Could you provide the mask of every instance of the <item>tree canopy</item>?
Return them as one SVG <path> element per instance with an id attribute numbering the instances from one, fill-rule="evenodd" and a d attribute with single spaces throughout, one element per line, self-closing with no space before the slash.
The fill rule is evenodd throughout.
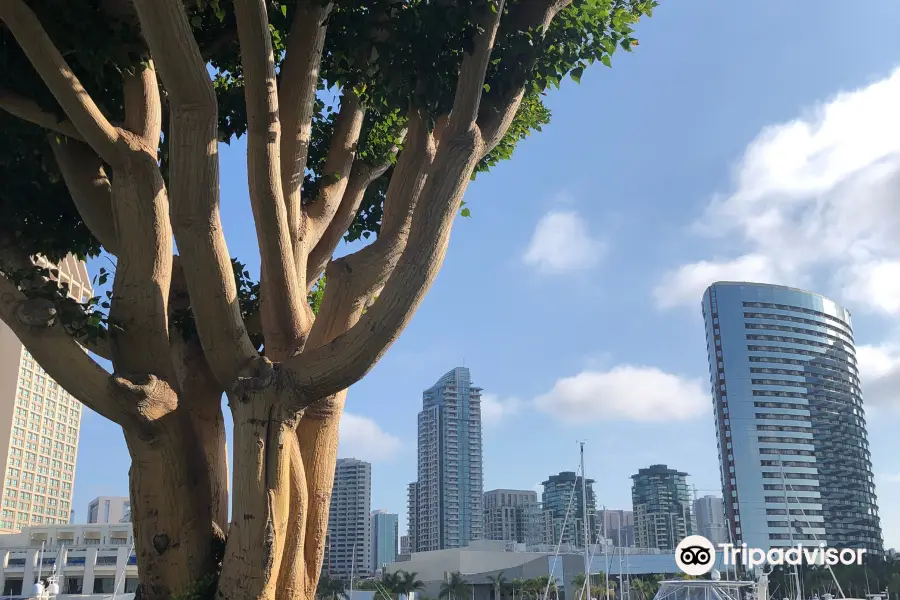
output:
<path id="1" fill-rule="evenodd" d="M 568 76 L 577 82 L 591 63 L 610 66 L 613 53 L 636 47 L 633 27 L 657 5 L 649 0 L 0 0 L 0 254 L 0 316 L 50 375 L 81 402 L 122 427 L 132 460 L 130 482 L 141 597 L 314 598 L 323 558 L 340 419 L 348 387 L 366 375 L 406 326 L 440 270 L 455 216 L 470 214 L 462 199 L 470 181 L 511 157 L 518 143 L 550 122 L 544 95 Z M 248 191 L 260 254 L 259 280 L 230 252 L 221 226 L 218 147 L 240 138 L 246 142 Z M 56 271 L 37 268 L 32 257 L 94 256 L 106 251 L 116 266 L 97 275 L 113 285 L 104 298 L 70 299 Z M 221 404 L 224 392 L 233 417 L 234 463 L 229 474 Z M 333 258 L 343 239 L 369 241 L 353 254 Z M 108 374 L 83 349 L 110 360 L 114 371 Z"/>

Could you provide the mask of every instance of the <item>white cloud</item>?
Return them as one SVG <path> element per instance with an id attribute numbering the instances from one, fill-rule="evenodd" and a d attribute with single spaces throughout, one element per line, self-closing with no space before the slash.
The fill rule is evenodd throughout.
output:
<path id="1" fill-rule="evenodd" d="M 886 78 L 861 89 L 840 94 L 793 121 L 766 128 L 749 144 L 736 168 L 732 193 L 712 200 L 694 231 L 722 241 L 743 243 L 743 249 L 735 256 L 683 265 L 665 274 L 654 293 L 661 309 L 682 304 L 696 306 L 706 286 L 718 279 L 749 280 L 809 286 L 808 280 L 815 279 L 820 290 L 838 293 L 854 306 L 900 315 L 900 206 L 895 199 L 900 180 L 900 72 L 900 68 Z"/>
<path id="2" fill-rule="evenodd" d="M 498 424 L 505 419 L 518 413 L 521 407 L 521 401 L 517 398 L 513 397 L 509 398 L 502 398 L 493 394 L 484 394 L 481 398 L 481 410 L 482 422 L 486 425 L 493 425 Z"/>
<path id="3" fill-rule="evenodd" d="M 574 376 L 557 380 L 551 390 L 535 399 L 535 404 L 537 408 L 566 423 L 581 424 L 593 421 L 666 421 L 691 419 L 707 411 L 711 402 L 701 382 L 664 372 L 654 367 L 621 365 L 606 371 L 583 371 Z"/>
<path id="4" fill-rule="evenodd" d="M 860 381 L 866 407 L 878 410 L 883 408 L 900 411 L 900 346 L 891 344 L 877 346 L 869 345 L 858 346 L 856 350 L 860 374 Z"/>
<path id="5" fill-rule="evenodd" d="M 399 438 L 383 430 L 375 421 L 370 418 L 345 412 L 340 422 L 339 457 L 351 457 L 373 462 L 388 460 L 394 457 L 402 447 L 402 443 Z"/>
<path id="6" fill-rule="evenodd" d="M 584 220 L 577 212 L 553 210 L 544 215 L 538 222 L 528 247 L 523 257 L 524 263 L 544 273 L 561 273 L 589 269 L 597 265 L 606 253 L 606 243 L 592 236 Z"/>
<path id="7" fill-rule="evenodd" d="M 703 292 L 712 282 L 725 280 L 734 281 L 752 281 L 762 283 L 782 284 L 789 280 L 767 256 L 758 254 L 749 254 L 733 260 L 720 262 L 702 261 L 685 265 L 664 275 L 662 280 L 654 291 L 659 308 L 668 308 L 683 305 L 698 306 Z"/>

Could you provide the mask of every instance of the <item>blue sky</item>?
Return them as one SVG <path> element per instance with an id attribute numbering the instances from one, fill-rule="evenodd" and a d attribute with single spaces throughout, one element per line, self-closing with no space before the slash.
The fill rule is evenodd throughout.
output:
<path id="1" fill-rule="evenodd" d="M 834 0 L 723 2 L 719 0 L 664 0 L 654 17 L 639 27 L 640 45 L 633 55 L 615 56 L 611 70 L 599 65 L 587 72 L 579 85 L 569 81 L 548 96 L 553 124 L 521 145 L 513 159 L 471 184 L 466 199 L 473 217 L 457 220 L 444 269 L 409 328 L 367 378 L 351 388 L 340 454 L 373 460 L 373 506 L 405 514 L 406 484 L 416 477 L 416 416 L 423 391 L 451 367 L 465 364 L 485 394 L 485 487 L 534 489 L 547 475 L 578 466 L 577 439 L 586 440 L 586 464 L 601 503 L 611 508 L 630 508 L 630 474 L 656 461 L 688 472 L 701 493 L 717 492 L 719 482 L 700 304 L 702 289 L 716 279 L 744 279 L 798 285 L 832 296 L 853 310 L 878 494 L 887 546 L 900 546 L 900 440 L 895 432 L 900 416 L 900 356 L 900 211 L 894 208 L 900 165 L 900 3 L 874 0 L 862 12 Z M 128 455 L 117 428 L 85 410 L 75 488 L 76 518 L 83 520 L 92 496 L 127 493 Z M 248 201 L 243 143 L 236 143 L 222 151 L 223 218 L 231 253 L 256 268 L 258 257 Z"/>

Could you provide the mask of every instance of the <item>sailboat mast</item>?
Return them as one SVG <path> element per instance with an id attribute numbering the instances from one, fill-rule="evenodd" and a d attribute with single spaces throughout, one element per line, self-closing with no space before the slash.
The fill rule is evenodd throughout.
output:
<path id="1" fill-rule="evenodd" d="M 355 567 L 355 556 L 357 541 L 354 541 L 354 544 L 351 559 L 351 569 L 349 589 L 349 595 L 352 600 L 353 594 L 353 583 Z"/>
<path id="2" fill-rule="evenodd" d="M 584 551 L 585 594 L 583 595 L 584 600 L 590 600 L 590 560 L 589 555 L 590 541 L 587 505 L 586 477 L 584 461 L 584 442 L 580 442 L 580 458 L 582 482 L 583 525 L 585 546 Z"/>
<path id="3" fill-rule="evenodd" d="M 779 459 L 780 474 L 788 528 L 790 544 L 792 548 L 794 546 L 793 529 L 788 499 L 784 470 L 783 461 Z M 793 566 L 794 583 L 796 587 L 796 596 L 797 600 L 801 600 L 801 587 L 797 564 Z"/>

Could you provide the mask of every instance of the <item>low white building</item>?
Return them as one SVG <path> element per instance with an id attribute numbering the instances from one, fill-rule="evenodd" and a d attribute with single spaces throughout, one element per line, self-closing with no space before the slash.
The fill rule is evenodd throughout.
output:
<path id="1" fill-rule="evenodd" d="M 61 600 L 67 595 L 81 595 L 102 594 L 107 597 L 115 592 L 127 600 L 132 597 L 138 582 L 131 524 L 118 524 L 57 525 L 25 527 L 20 533 L 0 535 L 0 587 L 3 596 L 30 596 L 35 582 L 46 581 L 51 574 L 57 573 Z"/>

